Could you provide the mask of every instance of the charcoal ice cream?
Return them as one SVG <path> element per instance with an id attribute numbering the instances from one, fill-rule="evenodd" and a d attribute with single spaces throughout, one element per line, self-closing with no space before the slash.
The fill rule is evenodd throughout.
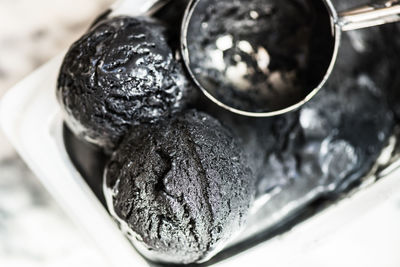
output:
<path id="1" fill-rule="evenodd" d="M 296 128 L 298 124 L 299 115 L 298 112 L 289 113 L 283 116 L 278 116 L 271 118 L 254 118 L 241 116 L 225 110 L 211 103 L 200 103 L 198 108 L 212 115 L 218 119 L 229 129 L 235 134 L 236 138 L 243 148 L 244 153 L 248 159 L 249 166 L 257 180 L 267 181 L 272 184 L 279 185 L 281 182 L 286 183 L 286 176 L 274 176 L 270 175 L 270 171 L 266 170 L 266 166 L 268 166 L 268 160 L 269 156 L 280 151 L 284 150 L 287 146 L 291 145 L 291 140 L 296 137 L 297 132 Z"/>
<path id="2" fill-rule="evenodd" d="M 165 35 L 166 28 L 155 21 L 148 18 L 116 17 L 102 20 L 91 29 L 85 35 L 72 45 L 65 57 L 59 76 L 57 90 L 57 96 L 65 114 L 65 119 L 70 129 L 78 136 L 107 150 L 114 148 L 131 126 L 143 123 L 151 123 L 183 109 L 194 97 L 195 92 L 188 82 L 183 74 L 181 66 L 175 59 L 174 54 L 169 47 Z"/>
<path id="3" fill-rule="evenodd" d="M 190 111 L 185 114 L 155 125 L 142 125 L 134 128 L 113 155 L 105 170 L 105 193 L 109 209 L 114 217 L 120 222 L 121 228 L 128 236 L 137 249 L 151 260 L 174 263 L 188 263 L 205 261 L 221 249 L 232 237 L 236 235 L 245 221 L 255 190 L 252 175 L 240 148 L 231 133 L 216 120 L 208 115 L 195 111 Z"/>
<path id="4" fill-rule="evenodd" d="M 178 85 L 187 82 L 181 75 L 179 64 L 175 62 L 165 40 L 159 41 L 165 29 L 156 22 L 144 19 L 112 18 L 98 23 L 71 51 L 79 58 L 88 59 L 91 54 L 95 60 L 82 65 L 67 58 L 63 66 L 58 94 L 67 114 L 67 121 L 76 133 L 97 144 L 107 147 L 114 146 L 124 134 L 128 134 L 106 167 L 104 189 L 110 212 L 120 225 L 122 230 L 142 254 L 152 260 L 173 263 L 188 263 L 205 261 L 222 249 L 229 239 L 243 226 L 253 195 L 257 197 L 254 216 L 250 217 L 247 230 L 239 237 L 244 239 L 270 227 L 280 224 L 314 200 L 322 196 L 335 198 L 358 181 L 370 171 L 393 132 L 394 121 L 392 108 L 400 119 L 399 96 L 398 57 L 394 56 L 399 51 L 396 47 L 400 39 L 395 37 L 399 30 L 398 24 L 386 25 L 380 30 L 376 28 L 344 34 L 337 63 L 329 80 L 317 96 L 299 110 L 279 117 L 258 119 L 243 117 L 198 102 L 197 107 L 219 119 L 224 126 L 208 115 L 192 111 L 180 115 L 168 116 L 184 107 L 192 92 L 190 88 Z M 124 38 L 132 38 L 133 47 L 143 45 L 146 56 L 134 54 L 134 59 L 157 62 L 155 69 L 144 68 L 151 74 L 149 80 L 131 77 L 127 69 L 136 69 L 137 65 L 125 60 Z M 171 89 L 162 94 L 159 102 L 153 102 L 153 92 L 148 85 L 153 77 L 164 77 L 156 91 L 165 86 Z M 252 27 L 257 19 L 265 20 L 265 13 L 242 13 L 241 23 L 246 22 Z M 210 31 L 236 24 L 217 25 L 224 20 L 216 20 Z M 112 84 L 121 81 L 121 89 L 115 90 L 121 98 L 115 97 Z M 97 48 L 112 55 L 109 60 L 96 52 Z M 134 35 L 118 35 L 120 28 Z M 97 60 L 106 61 L 97 72 Z M 220 14 L 232 10 L 220 8 L 215 13 Z M 115 101 L 110 112 L 108 99 Z M 115 39 L 107 37 L 110 32 L 117 35 Z M 123 70 L 117 80 L 118 70 L 121 65 Z M 157 55 L 169 60 L 157 61 Z M 229 1 L 234 8 L 238 1 Z M 130 87 L 130 82 L 142 85 Z M 226 5 L 226 1 L 220 1 L 220 6 Z M 96 96 L 85 93 L 94 91 Z M 81 88 L 75 85 L 88 84 Z M 221 31 L 214 31 L 217 37 Z M 152 42 L 156 46 L 146 46 Z"/>

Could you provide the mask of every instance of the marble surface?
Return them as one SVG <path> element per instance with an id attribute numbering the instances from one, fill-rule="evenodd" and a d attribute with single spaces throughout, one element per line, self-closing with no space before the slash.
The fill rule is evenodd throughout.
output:
<path id="1" fill-rule="evenodd" d="M 67 266 L 106 266 L 103 258 L 91 240 L 74 225 L 25 165 L 0 131 L 0 266 L 6 267 Z M 13 85 L 36 68 L 50 59 L 68 46 L 83 33 L 95 16 L 107 8 L 113 1 L 109 0 L 7 0 L 0 0 L 0 97 Z"/>

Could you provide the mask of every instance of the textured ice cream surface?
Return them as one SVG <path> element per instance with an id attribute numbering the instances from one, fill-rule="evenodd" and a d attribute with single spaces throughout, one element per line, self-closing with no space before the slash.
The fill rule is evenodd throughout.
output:
<path id="1" fill-rule="evenodd" d="M 365 66 L 362 59 L 364 54 L 357 51 L 357 41 L 355 36 L 344 36 L 337 64 L 328 82 L 314 98 L 300 109 L 296 125 L 292 126 L 290 135 L 285 136 L 285 145 L 267 156 L 267 163 L 263 167 L 264 179 L 260 180 L 259 190 L 265 192 L 271 189 L 271 180 L 284 181 L 289 185 L 299 179 L 308 181 L 310 192 L 316 189 L 323 193 L 328 193 L 345 190 L 348 186 L 368 173 L 393 133 L 394 119 L 385 94 L 386 82 L 380 75 L 371 70 L 376 67 L 372 64 Z"/>
<path id="2" fill-rule="evenodd" d="M 57 88 L 57 96 L 65 115 L 65 119 L 70 129 L 78 136 L 107 150 L 113 149 L 132 125 L 155 122 L 185 108 L 188 102 L 192 101 L 196 92 L 186 79 L 181 66 L 175 59 L 174 54 L 168 45 L 165 35 L 166 28 L 156 21 L 149 18 L 115 17 L 101 20 L 83 36 L 71 46 L 66 55 L 60 71 Z"/>
<path id="3" fill-rule="evenodd" d="M 172 263 L 188 263 L 205 261 L 223 248 L 227 241 L 237 234 L 244 224 L 255 190 L 253 176 L 241 151 L 232 134 L 215 119 L 203 113 L 192 110 L 184 114 L 154 125 L 142 125 L 133 128 L 113 155 L 105 170 L 105 186 L 104 190 L 110 212 L 120 223 L 122 229 L 140 252 L 151 260 Z"/>
<path id="4" fill-rule="evenodd" d="M 218 107 L 211 103 L 200 103 L 197 107 L 217 118 L 225 126 L 233 132 L 236 138 L 243 148 L 244 153 L 248 159 L 249 165 L 258 181 L 268 182 L 272 187 L 287 183 L 287 179 L 286 175 L 282 174 L 274 176 L 269 167 L 271 163 L 270 158 L 273 154 L 283 150 L 292 143 L 292 138 L 297 138 L 297 133 L 296 128 L 298 124 L 299 116 L 298 112 L 289 113 L 283 116 L 279 116 L 271 118 L 254 118 L 237 115 Z M 265 193 L 266 189 L 259 193 L 261 194 Z"/>

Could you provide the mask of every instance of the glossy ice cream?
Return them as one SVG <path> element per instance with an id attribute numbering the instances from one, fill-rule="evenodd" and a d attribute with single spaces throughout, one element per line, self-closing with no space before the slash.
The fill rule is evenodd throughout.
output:
<path id="1" fill-rule="evenodd" d="M 60 72 L 57 89 L 57 97 L 64 111 L 66 121 L 70 129 L 78 136 L 87 141 L 109 150 L 114 148 L 132 125 L 143 123 L 152 123 L 183 109 L 194 97 L 195 91 L 189 84 L 183 73 L 181 66 L 175 59 L 174 55 L 167 43 L 165 35 L 166 28 L 155 21 L 148 18 L 115 17 L 103 20 L 97 24 L 86 34 L 73 44 L 65 57 Z"/>

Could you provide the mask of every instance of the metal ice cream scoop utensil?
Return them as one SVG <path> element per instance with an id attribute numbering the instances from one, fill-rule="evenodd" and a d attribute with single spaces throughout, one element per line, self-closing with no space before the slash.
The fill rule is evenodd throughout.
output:
<path id="1" fill-rule="evenodd" d="M 234 113 L 254 117 L 266 117 L 278 115 L 294 110 L 309 101 L 324 85 L 332 72 L 338 53 L 342 32 L 375 26 L 400 21 L 400 0 L 377 1 L 372 4 L 355 8 L 338 14 L 330 0 L 307 0 L 301 1 L 285 0 L 190 0 L 182 23 L 181 36 L 181 51 L 185 64 L 192 79 L 205 95 L 216 104 Z M 125 0 L 115 4 L 113 13 L 129 15 L 149 15 L 170 1 L 167 0 Z"/>

